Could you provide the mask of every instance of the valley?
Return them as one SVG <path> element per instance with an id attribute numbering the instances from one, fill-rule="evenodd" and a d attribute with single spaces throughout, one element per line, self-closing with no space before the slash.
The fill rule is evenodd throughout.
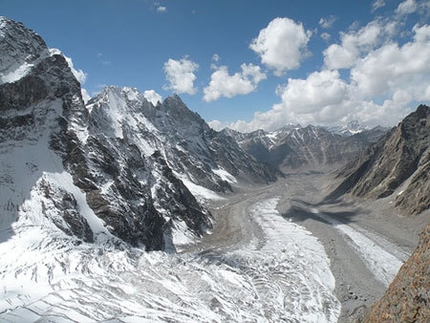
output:
<path id="1" fill-rule="evenodd" d="M 277 198 L 276 210 L 283 221 L 291 221 L 307 229 L 323 245 L 330 262 L 330 269 L 336 279 L 335 294 L 342 306 L 338 322 L 350 322 L 363 316 L 367 308 L 381 297 L 403 263 L 410 255 L 418 242 L 419 235 L 428 221 L 428 216 L 424 215 L 412 218 L 407 218 L 396 213 L 389 200 L 367 202 L 344 198 L 336 201 L 323 200 L 336 184 L 332 167 L 317 167 L 317 170 L 298 170 L 270 185 L 254 187 L 236 187 L 237 192 L 224 200 L 220 200 L 210 203 L 215 217 L 213 233 L 204 237 L 199 242 L 182 249 L 182 253 L 194 253 L 219 257 L 232 252 L 245 249 L 249 251 L 251 244 L 257 250 L 265 245 L 268 238 L 252 212 L 254 205 Z M 301 246 L 303 253 L 307 253 L 306 245 Z M 387 212 L 393 212 L 387 221 Z M 286 231 L 281 233 L 287 237 L 290 233 Z"/>
<path id="2" fill-rule="evenodd" d="M 430 218 L 430 148 L 429 143 L 430 107 L 421 105 L 394 128 L 343 128 L 339 131 L 320 126 L 289 124 L 273 132 L 258 130 L 247 134 L 228 129 L 215 131 L 176 94 L 152 104 L 137 88 L 108 86 L 88 101 L 83 101 L 83 90 L 68 60 L 59 50 L 49 48 L 41 37 L 20 23 L 0 17 L 0 78 L 0 311 L 0 322 L 104 322 L 109 323 L 156 322 L 354 322 L 363 317 L 379 298 L 374 316 L 391 318 L 428 317 L 430 245 L 430 226 L 420 234 Z"/>

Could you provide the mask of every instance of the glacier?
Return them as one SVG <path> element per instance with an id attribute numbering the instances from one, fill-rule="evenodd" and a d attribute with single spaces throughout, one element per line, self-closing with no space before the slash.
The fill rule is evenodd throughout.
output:
<path id="1" fill-rule="evenodd" d="M 0 321 L 6 322 L 151 322 L 336 322 L 340 312 L 340 304 L 334 294 L 335 281 L 329 266 L 329 260 L 318 240 L 303 228 L 281 217 L 276 210 L 277 198 L 271 198 L 252 205 L 248 215 L 261 226 L 263 234 L 259 239 L 253 239 L 249 244 L 227 252 L 184 253 L 178 254 L 159 251 L 147 252 L 112 239 L 99 240 L 95 243 L 86 243 L 51 228 L 35 225 L 26 218 L 22 218 L 12 225 L 15 234 L 0 245 L 0 295 Z"/>

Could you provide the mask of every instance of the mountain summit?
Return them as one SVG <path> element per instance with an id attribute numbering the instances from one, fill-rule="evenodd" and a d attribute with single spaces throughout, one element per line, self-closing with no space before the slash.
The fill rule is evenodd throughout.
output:
<path id="1" fill-rule="evenodd" d="M 233 139 L 212 130 L 197 114 L 190 111 L 177 95 L 169 97 L 156 106 L 147 101 L 138 90 L 131 88 L 108 87 L 85 105 L 81 96 L 81 89 L 66 60 L 59 51 L 48 49 L 41 37 L 21 24 L 3 17 L 0 20 L 0 82 L 0 152 L 1 205 L 7 210 L 2 217 L 2 229 L 10 233 L 31 224 L 86 242 L 100 242 L 112 239 L 150 250 L 174 250 L 179 238 L 200 236 L 212 225 L 211 215 L 204 205 L 206 198 L 231 189 L 230 184 L 240 178 L 265 182 L 276 179 L 271 170 L 259 163 L 239 147 Z"/>

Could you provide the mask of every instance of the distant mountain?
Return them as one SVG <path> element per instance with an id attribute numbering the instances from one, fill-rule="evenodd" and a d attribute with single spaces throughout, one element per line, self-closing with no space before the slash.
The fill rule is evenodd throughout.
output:
<path id="1" fill-rule="evenodd" d="M 212 224 L 211 214 L 204 205 L 206 198 L 231 189 L 231 183 L 242 180 L 264 183 L 275 180 L 275 174 L 239 147 L 231 137 L 214 131 L 195 113 L 190 111 L 178 96 L 169 97 L 155 107 L 133 88 L 108 87 L 85 105 L 82 100 L 80 84 L 74 77 L 64 56 L 57 50 L 48 49 L 41 37 L 21 24 L 3 17 L 0 20 L 0 54 L 0 180 L 1 184 L 0 207 L 3 211 L 0 224 L 2 232 L 10 231 L 13 223 L 18 226 L 37 225 L 78 240 L 88 242 L 118 240 L 150 250 L 173 250 L 176 237 L 201 236 Z"/>
<path id="2" fill-rule="evenodd" d="M 358 131 L 353 136 L 348 133 L 339 134 L 322 127 L 318 127 L 310 125 L 303 127 L 299 125 L 289 125 L 273 132 L 267 132 L 260 130 L 250 133 L 241 133 L 228 129 L 222 131 L 236 139 L 241 147 L 247 151 L 258 160 L 282 169 L 295 168 L 306 166 L 325 165 L 340 163 L 344 163 L 358 156 L 363 150 L 376 141 L 388 130 L 380 127 L 369 130 Z"/>
<path id="3" fill-rule="evenodd" d="M 346 193 L 359 197 L 372 198 L 381 198 L 397 194 L 394 198 L 395 205 L 407 214 L 417 214 L 430 208 L 430 107 L 421 104 L 417 110 L 405 118 L 400 124 L 363 153 L 360 158 L 352 162 L 339 172 L 339 176 L 344 179 L 338 188 L 332 194 L 339 195 Z"/>

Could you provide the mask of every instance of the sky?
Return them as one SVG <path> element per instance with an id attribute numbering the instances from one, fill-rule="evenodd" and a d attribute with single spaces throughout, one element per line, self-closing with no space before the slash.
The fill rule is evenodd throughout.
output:
<path id="1" fill-rule="evenodd" d="M 190 109 L 196 112 L 218 131 L 227 126 L 238 131 L 247 132 L 259 129 L 271 131 L 288 124 L 336 126 L 357 120 L 365 126 L 394 126 L 421 103 L 430 104 L 430 1 L 426 0 L 156 0 L 0 0 L 0 15 L 22 22 L 43 37 L 49 47 L 59 49 L 69 60 L 88 97 L 94 97 L 107 85 L 135 87 L 154 103 L 177 93 Z"/>

